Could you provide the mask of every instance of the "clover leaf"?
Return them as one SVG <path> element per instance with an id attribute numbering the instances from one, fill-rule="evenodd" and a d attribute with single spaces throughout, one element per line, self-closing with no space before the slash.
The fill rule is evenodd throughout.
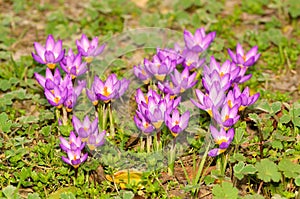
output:
<path id="1" fill-rule="evenodd" d="M 262 159 L 261 161 L 256 163 L 255 166 L 258 171 L 257 177 L 265 182 L 270 182 L 271 180 L 275 182 L 279 182 L 281 175 L 276 164 L 268 159 Z"/>
<path id="2" fill-rule="evenodd" d="M 231 183 L 227 182 L 223 182 L 221 185 L 217 185 L 213 188 L 212 192 L 214 196 L 214 199 L 237 199 L 238 197 L 238 189 L 234 187 L 233 186 Z"/>

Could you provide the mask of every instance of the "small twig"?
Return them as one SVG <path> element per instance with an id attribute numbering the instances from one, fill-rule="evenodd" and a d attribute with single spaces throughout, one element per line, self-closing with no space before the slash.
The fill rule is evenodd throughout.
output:
<path id="1" fill-rule="evenodd" d="M 263 181 L 261 181 L 257 192 L 258 196 L 260 194 L 262 186 L 263 186 Z"/>

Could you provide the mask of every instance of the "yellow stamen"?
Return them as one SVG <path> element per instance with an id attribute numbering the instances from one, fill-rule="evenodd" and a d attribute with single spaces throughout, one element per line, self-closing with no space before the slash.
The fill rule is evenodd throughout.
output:
<path id="1" fill-rule="evenodd" d="M 225 121 L 229 119 L 229 115 L 226 115 L 225 117 Z"/>
<path id="2" fill-rule="evenodd" d="M 216 138 L 215 143 L 219 145 L 223 143 L 223 142 L 227 142 L 228 140 L 229 139 L 222 137 L 224 138 L 217 139 Z"/>
<path id="3" fill-rule="evenodd" d="M 46 64 L 49 69 L 53 70 L 55 68 L 56 64 L 54 63 L 49 63 L 47 64 Z"/>
<path id="4" fill-rule="evenodd" d="M 92 62 L 93 61 L 93 57 L 86 57 L 84 58 L 85 60 L 88 64 Z"/>
<path id="5" fill-rule="evenodd" d="M 213 117 L 212 111 L 213 110 L 209 109 L 207 110 L 206 110 L 208 114 L 212 117 Z"/>
<path id="6" fill-rule="evenodd" d="M 107 86 L 105 86 L 103 90 L 103 94 L 106 98 L 107 97 L 111 94 L 108 90 Z"/>
<path id="7" fill-rule="evenodd" d="M 60 100 L 60 97 L 55 97 L 53 101 L 54 101 L 57 105 Z"/>
<path id="8" fill-rule="evenodd" d="M 227 103 L 230 108 L 232 108 L 233 104 L 232 106 L 232 101 L 230 100 L 228 100 Z"/>

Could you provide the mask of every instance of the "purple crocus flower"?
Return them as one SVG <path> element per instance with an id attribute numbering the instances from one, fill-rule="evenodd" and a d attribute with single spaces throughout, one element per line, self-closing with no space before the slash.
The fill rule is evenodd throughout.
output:
<path id="1" fill-rule="evenodd" d="M 85 57 L 85 61 L 90 64 L 94 57 L 99 56 L 97 55 L 101 54 L 105 47 L 105 44 L 101 46 L 98 46 L 98 37 L 94 37 L 91 42 L 90 42 L 85 34 L 82 34 L 81 38 L 80 40 L 76 40 L 76 43 L 78 51 L 81 55 Z"/>
<path id="2" fill-rule="evenodd" d="M 81 141 L 80 137 L 76 137 L 75 133 L 72 130 L 70 133 L 69 140 L 68 142 L 65 138 L 61 137 L 59 138 L 60 140 L 60 145 L 61 149 L 65 151 L 66 153 L 69 150 L 75 150 L 77 149 L 82 150 L 84 148 L 85 144 L 85 143 Z"/>
<path id="3" fill-rule="evenodd" d="M 94 84 L 93 82 L 91 89 L 86 89 L 86 92 L 87 96 L 91 102 L 92 102 L 94 106 L 97 106 L 99 101 L 98 100 L 97 96 L 94 90 L 94 88 L 93 84 Z"/>
<path id="4" fill-rule="evenodd" d="M 226 151 L 226 150 L 229 146 L 233 139 L 235 133 L 233 128 L 229 129 L 226 133 L 226 130 L 223 128 L 218 129 L 212 125 L 210 125 L 210 129 L 212 136 L 214 139 L 215 143 L 219 145 L 219 148 L 215 148 L 209 151 L 208 155 L 212 157 L 214 157 Z"/>
<path id="5" fill-rule="evenodd" d="M 87 143 L 88 148 L 92 151 L 96 149 L 97 147 L 102 146 L 105 142 L 105 138 L 106 132 L 104 129 L 100 134 L 98 131 L 98 127 L 97 130 L 91 134 L 90 134 L 88 138 Z"/>
<path id="6" fill-rule="evenodd" d="M 64 103 L 64 107 L 65 106 L 67 111 L 70 112 L 71 112 L 73 108 L 76 104 L 77 100 L 83 89 L 86 85 L 86 81 L 85 80 L 79 81 L 78 82 L 78 87 L 77 85 L 74 89 L 72 83 L 70 80 L 69 86 L 71 86 L 67 88 L 68 90 L 68 95 Z"/>
<path id="7" fill-rule="evenodd" d="M 215 107 L 212 108 L 213 118 L 219 125 L 224 127 L 224 128 L 233 126 L 239 119 L 240 117 L 238 114 L 239 107 L 240 106 L 236 105 L 231 108 L 230 107 L 228 104 L 224 104 L 220 112 L 218 111 L 220 110 L 215 109 Z"/>
<path id="8" fill-rule="evenodd" d="M 49 90 L 53 90 L 55 85 L 59 85 L 62 80 L 59 69 L 57 68 L 55 69 L 54 74 L 54 76 L 49 68 L 46 68 L 46 72 L 45 77 L 37 73 L 34 73 L 36 79 L 39 84 L 45 89 L 45 88 Z"/>
<path id="9" fill-rule="evenodd" d="M 241 66 L 248 67 L 254 65 L 255 62 L 259 59 L 260 55 L 258 52 L 257 54 L 258 48 L 259 47 L 255 46 L 252 48 L 245 54 L 243 49 L 241 45 L 241 44 L 238 43 L 236 49 L 236 53 L 234 53 L 229 49 L 228 48 L 228 53 L 234 63 Z"/>
<path id="10" fill-rule="evenodd" d="M 169 82 L 165 82 L 164 84 L 160 82 L 158 84 L 159 89 L 166 93 L 168 93 L 171 95 L 176 95 L 182 93 L 186 90 L 194 86 L 197 82 L 197 80 L 195 80 L 197 74 L 195 71 L 194 73 L 190 75 L 189 72 L 189 70 L 186 66 L 183 71 L 181 73 L 176 69 L 175 69 L 173 74 L 170 75 L 171 80 L 170 84 Z"/>
<path id="11" fill-rule="evenodd" d="M 206 50 L 214 39 L 216 35 L 216 33 L 215 32 L 211 32 L 206 35 L 204 28 L 200 28 L 196 30 L 194 35 L 190 32 L 186 30 L 184 30 L 184 39 L 186 47 L 190 50 L 194 51 L 198 53 L 203 51 Z"/>
<path id="12" fill-rule="evenodd" d="M 204 66 L 203 74 L 211 74 L 215 71 L 219 74 L 220 78 L 222 78 L 227 75 L 229 75 L 229 81 L 232 82 L 236 79 L 240 72 L 240 67 L 238 67 L 233 63 L 228 60 L 226 60 L 220 67 L 220 65 L 213 56 L 211 56 L 210 60 L 210 64 L 208 68 L 208 66 Z"/>
<path id="13" fill-rule="evenodd" d="M 142 114 L 138 111 L 136 111 L 136 115 L 134 117 L 134 121 L 138 129 L 140 129 L 144 134 L 148 134 L 152 133 L 155 129 L 155 128 L 151 123 L 149 119 L 148 119 Z"/>
<path id="14" fill-rule="evenodd" d="M 185 49 L 182 54 L 183 58 L 184 56 L 184 61 L 182 63 L 183 66 L 188 68 L 191 71 L 199 68 L 204 64 L 205 60 L 205 58 L 199 58 L 199 53 L 193 51 L 188 49 Z"/>
<path id="15" fill-rule="evenodd" d="M 246 108 L 246 107 L 251 105 L 255 103 L 258 99 L 260 95 L 260 93 L 257 93 L 251 96 L 250 97 L 250 92 L 249 87 L 247 87 L 241 92 L 238 86 L 238 85 L 235 84 L 233 89 L 233 93 L 235 97 L 236 98 L 240 98 L 241 100 L 241 105 L 239 109 L 240 110 L 242 110 Z"/>
<path id="16" fill-rule="evenodd" d="M 61 90 L 58 86 L 55 86 L 53 90 L 51 90 L 45 89 L 44 94 L 48 101 L 52 106 L 57 106 L 55 107 L 61 108 L 68 95 L 68 90 L 66 89 Z"/>
<path id="17" fill-rule="evenodd" d="M 96 117 L 93 122 L 91 122 L 88 116 L 85 116 L 82 123 L 74 114 L 72 118 L 72 123 L 75 130 L 78 135 L 81 139 L 81 140 L 85 142 L 87 141 L 89 136 L 95 132 L 98 131 L 98 118 Z"/>
<path id="18" fill-rule="evenodd" d="M 187 128 L 189 121 L 190 113 L 191 112 L 187 111 L 180 116 L 180 114 L 178 110 L 176 109 L 170 114 L 172 115 L 166 114 L 165 117 L 165 121 L 166 125 L 169 129 L 174 137 L 175 137 L 185 129 Z"/>
<path id="19" fill-rule="evenodd" d="M 175 68 L 176 66 L 176 60 L 172 60 L 171 58 L 167 57 L 163 60 L 159 60 L 161 59 L 157 56 L 159 55 L 154 55 L 154 56 L 151 62 L 150 60 L 144 59 L 144 66 L 148 73 L 155 77 L 157 80 L 162 81 L 165 79 L 166 75 L 170 74 Z"/>
<path id="20" fill-rule="evenodd" d="M 205 72 L 202 79 L 202 83 L 204 87 L 206 90 L 206 92 L 210 92 L 211 88 L 217 81 L 220 86 L 220 89 L 227 90 L 230 88 L 231 84 L 230 78 L 230 74 L 225 74 L 225 75 L 221 77 L 217 71 L 215 69 L 211 74 L 206 74 Z"/>
<path id="21" fill-rule="evenodd" d="M 66 163 L 74 167 L 74 168 L 78 168 L 80 164 L 84 162 L 84 160 L 85 162 L 88 156 L 88 153 L 83 154 L 81 150 L 79 149 L 75 149 L 77 150 L 68 150 L 67 153 L 68 157 L 62 156 L 62 160 Z"/>
<path id="22" fill-rule="evenodd" d="M 176 62 L 176 65 L 181 64 L 183 62 L 184 58 L 181 54 L 181 50 L 179 46 L 178 45 L 174 45 L 174 49 L 169 49 L 167 48 L 163 49 L 159 49 L 158 47 L 157 52 L 157 56 L 158 56 L 160 60 L 164 60 L 168 57 L 171 60 Z"/>
<path id="23" fill-rule="evenodd" d="M 72 50 L 73 49 L 69 49 L 68 53 L 60 63 L 61 68 L 68 74 L 71 75 L 72 79 L 73 79 L 85 73 L 87 70 L 86 62 L 82 62 L 82 58 L 80 53 L 76 55 L 75 56 Z"/>
<path id="24" fill-rule="evenodd" d="M 206 111 L 211 117 L 213 116 L 212 112 L 212 108 L 215 107 L 215 109 L 219 109 L 222 105 L 224 103 L 225 97 L 225 91 L 222 89 L 221 88 L 219 82 L 214 82 L 214 83 L 210 89 L 208 94 L 204 94 L 204 93 L 197 89 L 195 90 L 198 101 L 191 99 L 192 103 L 199 108 Z"/>
<path id="25" fill-rule="evenodd" d="M 238 96 L 236 97 L 233 92 L 233 90 L 229 90 L 226 96 L 226 98 L 224 102 L 225 105 L 225 103 L 231 108 L 236 105 L 239 107 L 241 106 L 241 98 Z"/>
<path id="26" fill-rule="evenodd" d="M 109 75 L 105 82 L 101 82 L 103 81 L 98 78 L 100 77 L 95 76 L 93 84 L 93 88 L 92 88 L 97 97 L 98 100 L 101 100 L 105 102 L 106 103 L 113 99 L 117 99 L 117 98 L 121 97 L 128 88 L 129 84 L 129 80 L 128 80 L 124 78 L 122 80 L 118 80 L 115 74 L 110 74 L 112 75 Z"/>
<path id="27" fill-rule="evenodd" d="M 144 84 L 148 84 L 151 78 L 152 78 L 152 74 L 151 74 L 145 70 L 144 65 L 140 64 L 141 65 L 134 66 L 133 71 L 136 77 L 143 81 Z"/>
<path id="28" fill-rule="evenodd" d="M 148 103 L 146 108 L 143 110 L 145 110 L 143 113 L 150 121 L 155 128 L 158 129 L 160 128 L 164 120 L 165 113 L 167 109 L 166 101 L 163 99 L 159 100 L 159 102 L 156 101 L 154 97 L 150 96 L 148 99 Z M 139 109 L 141 107 L 140 105 Z"/>
<path id="29" fill-rule="evenodd" d="M 56 64 L 60 62 L 63 58 L 65 53 L 65 50 L 62 49 L 62 41 L 60 40 L 59 39 L 56 43 L 52 35 L 50 35 L 52 34 L 48 35 L 45 46 L 43 46 L 40 44 L 36 42 L 34 42 L 34 47 L 37 54 L 34 54 L 32 51 L 32 56 L 34 59 L 36 61 L 42 64 L 44 64 L 48 66 L 48 68 L 53 69 L 55 68 Z"/>

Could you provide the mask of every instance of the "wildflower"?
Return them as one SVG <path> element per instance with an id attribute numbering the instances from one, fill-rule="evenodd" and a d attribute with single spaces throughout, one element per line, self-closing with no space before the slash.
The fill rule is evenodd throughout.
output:
<path id="1" fill-rule="evenodd" d="M 176 95 L 182 93 L 186 90 L 194 86 L 197 82 L 197 80 L 195 80 L 197 74 L 195 71 L 194 73 L 190 75 L 189 72 L 189 70 L 186 66 L 183 71 L 181 73 L 176 69 L 175 69 L 173 74 L 170 75 L 171 80 L 170 84 L 169 82 L 165 82 L 164 84 L 160 82 L 159 81 L 158 86 L 163 92 L 168 93 L 171 95 Z"/>
<path id="2" fill-rule="evenodd" d="M 231 85 L 230 76 L 230 74 L 225 74 L 225 75 L 221 77 L 217 71 L 215 70 L 210 74 L 208 74 L 204 73 L 202 80 L 203 87 L 205 88 L 207 92 L 210 92 L 211 88 L 217 81 L 220 86 L 220 90 L 221 89 L 225 91 L 229 89 Z"/>
<path id="3" fill-rule="evenodd" d="M 240 72 L 240 67 L 237 67 L 234 63 L 227 60 L 221 65 L 217 62 L 213 56 L 212 55 L 210 59 L 210 63 L 209 67 L 205 65 L 204 68 L 203 73 L 206 74 L 211 74 L 215 71 L 219 74 L 220 78 L 229 75 L 229 82 L 233 82 L 236 79 Z"/>
<path id="4" fill-rule="evenodd" d="M 214 39 L 216 35 L 216 33 L 215 32 L 211 32 L 206 35 L 204 28 L 200 28 L 196 30 L 194 35 L 190 32 L 186 30 L 184 30 L 184 38 L 185 44 L 188 49 L 198 53 L 203 51 L 206 50 Z"/>
<path id="5" fill-rule="evenodd" d="M 188 68 L 191 71 L 199 68 L 204 64 L 205 60 L 205 58 L 199 58 L 199 53 L 196 52 L 188 49 L 185 49 L 182 54 L 183 58 L 184 56 L 184 61 L 182 63 L 183 66 Z"/>
<path id="6" fill-rule="evenodd" d="M 148 84 L 152 76 L 145 68 L 144 65 L 136 65 L 138 66 L 134 66 L 133 71 L 136 77 L 143 81 L 144 84 Z"/>
<path id="7" fill-rule="evenodd" d="M 78 86 L 74 88 L 72 83 L 70 80 L 69 87 L 67 87 L 68 91 L 68 95 L 64 103 L 64 106 L 68 112 L 71 112 L 73 108 L 76 104 L 77 100 L 83 89 L 86 85 L 86 81 L 82 80 L 84 81 L 78 81 Z"/>
<path id="8" fill-rule="evenodd" d="M 134 121 L 138 129 L 139 128 L 143 133 L 148 134 L 152 133 L 155 129 L 155 128 L 151 123 L 149 119 L 148 119 L 142 114 L 138 111 L 136 111 L 136 115 L 134 117 Z"/>
<path id="9" fill-rule="evenodd" d="M 57 68 L 55 69 L 54 74 L 54 76 L 49 68 L 46 68 L 46 72 L 45 77 L 37 73 L 34 73 L 36 79 L 39 84 L 45 89 L 45 88 L 49 90 L 53 90 L 54 89 L 54 85 L 59 85 L 62 80 L 59 69 Z"/>
<path id="10" fill-rule="evenodd" d="M 78 149 L 82 150 L 84 148 L 85 144 L 85 143 L 81 141 L 80 137 L 76 137 L 75 133 L 72 130 L 70 133 L 69 140 L 68 142 L 65 138 L 61 137 L 59 138 L 60 140 L 60 145 L 61 149 L 65 151 L 66 153 L 69 150 L 74 150 Z"/>
<path id="11" fill-rule="evenodd" d="M 144 66 L 148 73 L 155 77 L 157 80 L 162 81 L 165 79 L 166 75 L 170 74 L 175 68 L 176 66 L 176 61 L 171 59 L 172 58 L 166 57 L 165 59 L 161 60 L 158 55 L 154 55 L 152 61 L 150 61 L 146 59 L 144 59 Z"/>
<path id="12" fill-rule="evenodd" d="M 241 44 L 238 43 L 236 47 L 236 53 L 234 53 L 229 49 L 228 48 L 228 53 L 234 63 L 240 66 L 247 67 L 254 65 L 255 62 L 259 59 L 260 55 L 258 52 L 257 54 L 258 48 L 259 47 L 255 46 L 252 48 L 245 54 L 243 49 L 241 45 Z"/>
<path id="13" fill-rule="evenodd" d="M 169 59 L 176 62 L 176 65 L 181 64 L 183 62 L 184 58 L 181 54 L 181 50 L 179 46 L 175 44 L 174 47 L 174 49 L 169 49 L 167 48 L 163 49 L 159 49 L 158 47 L 157 52 L 157 56 L 158 56 L 160 60 L 165 60 L 166 58 L 170 58 Z"/>
<path id="14" fill-rule="evenodd" d="M 60 62 L 63 58 L 65 53 L 65 50 L 62 49 L 62 41 L 60 40 L 59 39 L 56 43 L 52 35 L 50 35 L 52 34 L 48 35 L 45 46 L 43 46 L 40 44 L 36 42 L 34 42 L 34 47 L 37 54 L 34 54 L 32 51 L 32 56 L 34 59 L 36 61 L 42 64 L 44 64 L 48 66 L 48 68 L 53 69 L 55 68 L 56 64 Z"/>
<path id="15" fill-rule="evenodd" d="M 232 128 L 230 129 L 226 132 L 224 128 L 220 128 L 218 131 L 217 128 L 212 125 L 210 125 L 210 129 L 212 136 L 213 137 L 216 144 L 218 144 L 219 148 L 216 148 L 209 151 L 208 155 L 212 157 L 214 157 L 226 151 L 226 150 L 229 146 L 233 139 L 234 135 L 234 129 Z"/>
<path id="16" fill-rule="evenodd" d="M 105 142 L 105 138 L 106 132 L 104 129 L 100 134 L 97 127 L 96 131 L 92 132 L 89 136 L 87 141 L 87 145 L 90 150 L 95 150 L 95 148 L 96 148 L 103 145 Z"/>
<path id="17" fill-rule="evenodd" d="M 165 117 L 165 121 L 166 125 L 169 129 L 174 137 L 175 137 L 185 129 L 187 128 L 189 121 L 190 113 L 191 112 L 187 111 L 180 116 L 180 114 L 178 110 L 176 109 L 170 114 L 166 114 Z"/>
<path id="18" fill-rule="evenodd" d="M 81 139 L 81 140 L 85 142 L 87 141 L 89 136 L 95 132 L 98 131 L 98 118 L 96 117 L 93 122 L 91 122 L 88 116 L 85 116 L 82 123 L 74 114 L 72 118 L 72 123 L 75 130 L 78 135 Z"/>
<path id="19" fill-rule="evenodd" d="M 255 103 L 258 99 L 260 95 L 260 93 L 257 93 L 251 96 L 250 97 L 250 92 L 249 87 L 246 87 L 243 91 L 242 93 L 239 88 L 235 83 L 233 90 L 233 93 L 236 99 L 237 98 L 239 97 L 241 100 L 241 105 L 239 109 L 240 110 L 242 110 L 246 108 L 246 107 L 251 105 Z"/>
<path id="20" fill-rule="evenodd" d="M 210 89 L 208 94 L 204 94 L 204 93 L 197 89 L 195 90 L 197 99 L 198 101 L 193 100 L 195 99 L 191 99 L 192 103 L 199 108 L 203 110 L 207 111 L 210 116 L 213 116 L 212 112 L 212 108 L 214 107 L 217 109 L 219 109 L 222 105 L 225 99 L 225 91 L 222 89 L 221 88 L 219 82 L 214 82 L 214 83 Z"/>
<path id="21" fill-rule="evenodd" d="M 94 57 L 99 56 L 97 55 L 101 54 L 105 47 L 105 44 L 101 46 L 98 46 L 98 37 L 94 37 L 91 42 L 90 42 L 85 34 L 82 34 L 81 38 L 80 40 L 76 40 L 76 43 L 78 51 L 81 55 L 85 57 L 85 61 L 88 63 L 91 63 Z"/>
<path id="22" fill-rule="evenodd" d="M 217 110 L 214 106 L 212 109 L 213 117 L 218 124 L 224 127 L 224 128 L 233 126 L 239 119 L 240 117 L 238 114 L 239 107 L 240 106 L 236 105 L 232 107 L 225 103 L 221 109 L 221 111 Z"/>
<path id="23" fill-rule="evenodd" d="M 106 80 L 107 81 L 103 82 L 96 76 L 95 75 L 93 86 L 93 91 L 94 91 L 96 95 L 98 100 L 101 100 L 105 102 L 106 103 L 113 99 L 117 99 L 117 98 L 121 97 L 128 88 L 129 84 L 129 80 L 126 79 L 118 80 L 115 74 L 111 74 Z"/>
<path id="24" fill-rule="evenodd" d="M 80 53 L 75 56 L 73 53 L 72 49 L 69 49 L 68 53 L 60 63 L 61 68 L 68 74 L 71 75 L 72 79 L 73 79 L 83 74 L 87 71 L 86 62 L 82 62 L 82 58 Z"/>
<path id="25" fill-rule="evenodd" d="M 44 93 L 48 101 L 52 106 L 57 106 L 55 107 L 61 108 L 63 104 L 66 99 L 68 94 L 68 90 L 66 89 L 61 90 L 58 86 L 56 86 L 51 90 L 45 89 Z"/>
<path id="26" fill-rule="evenodd" d="M 62 156 L 62 160 L 66 163 L 74 167 L 74 168 L 78 168 L 81 163 L 85 162 L 88 156 L 88 153 L 83 154 L 81 150 L 77 148 L 78 149 L 72 150 L 68 150 L 67 152 L 67 156 L 69 157 Z"/>

